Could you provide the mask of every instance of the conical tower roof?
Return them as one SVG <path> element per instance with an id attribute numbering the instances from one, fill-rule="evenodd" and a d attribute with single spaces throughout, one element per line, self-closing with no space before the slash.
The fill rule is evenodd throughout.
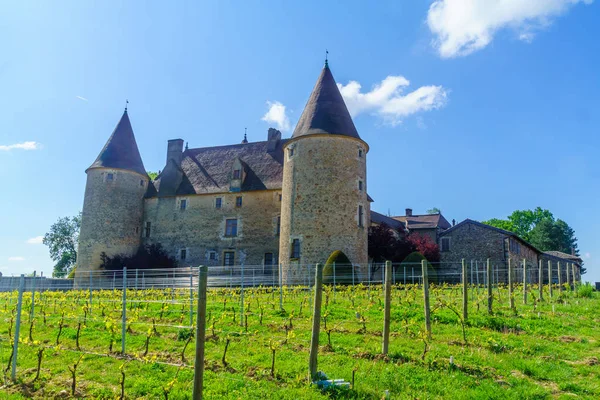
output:
<path id="1" fill-rule="evenodd" d="M 128 115 L 126 108 L 124 113 L 104 147 L 93 164 L 87 169 L 98 168 L 118 168 L 137 172 L 143 175 L 147 175 L 137 145 L 131 124 Z"/>
<path id="2" fill-rule="evenodd" d="M 296 138 L 314 134 L 330 134 L 347 136 L 360 139 L 360 137 L 357 131 L 339 90 L 327 63 L 326 63 L 319 77 L 308 101 L 293 133 L 292 138 Z"/>

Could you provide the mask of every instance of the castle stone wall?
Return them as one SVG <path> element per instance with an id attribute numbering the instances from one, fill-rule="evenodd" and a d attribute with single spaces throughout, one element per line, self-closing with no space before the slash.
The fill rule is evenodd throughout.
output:
<path id="1" fill-rule="evenodd" d="M 97 270 L 101 263 L 101 253 L 104 252 L 110 256 L 118 254 L 135 254 L 140 244 L 143 210 L 143 199 L 148 183 L 148 177 L 126 170 L 102 168 L 95 168 L 87 170 L 87 177 L 78 250 L 77 271 Z M 107 179 L 107 174 L 112 174 L 112 181 Z"/>
<path id="2" fill-rule="evenodd" d="M 346 254 L 352 263 L 361 265 L 361 272 L 366 271 L 368 261 L 367 242 L 370 213 L 370 207 L 367 196 L 366 161 L 367 145 L 360 140 L 338 135 L 309 135 L 287 143 L 284 149 L 284 158 L 283 197 L 281 215 L 280 261 L 282 265 L 284 281 L 292 283 L 299 280 L 300 266 L 312 265 L 316 263 L 325 263 L 332 251 L 341 250 Z M 296 259 L 291 258 L 293 239 L 299 239 L 301 244 L 300 258 Z M 363 225 L 358 225 L 358 205 L 363 205 Z M 359 190 L 358 180 L 362 180 L 362 190 Z M 358 155 L 362 149 L 362 158 Z M 289 156 L 292 148 L 294 154 Z"/>
<path id="3" fill-rule="evenodd" d="M 277 233 L 277 218 L 280 213 L 280 191 L 264 190 L 256 191 L 200 195 L 191 195 L 171 197 L 156 197 L 145 200 L 144 226 L 146 222 L 150 222 L 151 230 L 148 239 L 144 230 L 143 240 L 144 244 L 160 243 L 167 252 L 178 260 L 180 266 L 223 265 L 224 251 L 235 251 L 234 265 L 263 265 L 265 253 L 273 253 L 273 264 L 277 264 L 279 237 Z M 237 237 L 225 237 L 226 219 L 237 219 Z M 185 210 L 180 210 L 181 199 L 186 199 L 187 203 Z M 236 207 L 237 196 L 242 196 L 242 207 Z M 222 198 L 221 208 L 216 208 L 216 198 Z M 186 260 L 181 260 L 181 249 L 186 249 Z M 214 261 L 210 259 L 210 252 L 216 253 Z"/>

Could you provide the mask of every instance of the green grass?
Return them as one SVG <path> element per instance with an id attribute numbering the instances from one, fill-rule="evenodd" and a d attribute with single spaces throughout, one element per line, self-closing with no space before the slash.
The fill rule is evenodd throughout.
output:
<path id="1" fill-rule="evenodd" d="M 488 315 L 484 290 L 471 290 L 465 344 L 460 319 L 450 308 L 461 311 L 461 291 L 460 287 L 438 286 L 431 289 L 432 325 L 433 336 L 429 340 L 424 331 L 423 298 L 420 287 L 399 285 L 393 288 L 392 298 L 390 351 L 387 357 L 380 356 L 383 324 L 383 293 L 380 287 L 326 287 L 324 291 L 318 367 L 330 377 L 351 381 L 354 371 L 355 383 L 351 390 L 324 393 L 307 383 L 312 303 L 311 293 L 298 288 L 286 288 L 284 296 L 284 311 L 279 311 L 279 293 L 266 289 L 249 289 L 244 292 L 246 325 L 240 323 L 240 290 L 210 290 L 207 305 L 207 331 L 204 396 L 208 399 L 381 399 L 387 389 L 391 398 L 506 399 L 563 398 L 600 398 L 599 348 L 600 299 L 595 291 L 578 296 L 576 292 L 554 290 L 552 301 L 537 302 L 532 287 L 527 306 L 522 303 L 521 287 L 515 291 L 517 311 L 508 310 L 508 296 L 505 288 L 494 289 L 494 315 Z M 72 378 L 70 370 L 83 353 L 83 357 L 77 369 L 76 397 L 114 399 L 120 396 L 121 365 L 125 373 L 125 397 L 129 399 L 165 399 L 190 399 L 193 385 L 193 360 L 195 345 L 189 325 L 189 291 L 129 290 L 128 294 L 126 356 L 121 358 L 121 291 L 94 292 L 90 312 L 87 291 L 37 293 L 31 341 L 29 337 L 31 294 L 24 295 L 16 384 L 10 380 L 10 370 L 4 373 L 3 398 L 70 398 Z M 4 372 L 12 350 L 9 328 L 14 336 L 17 292 L 0 294 L 0 364 Z M 38 351 L 44 347 L 40 378 L 35 382 Z M 271 375 L 272 348 L 275 352 L 275 370 Z M 81 325 L 79 341 L 80 351 L 76 349 L 77 327 Z M 146 340 L 150 334 L 148 354 L 144 356 Z M 226 365 L 221 362 L 227 341 Z M 188 339 L 184 363 L 181 355 Z M 63 329 L 56 345 L 61 319 Z M 110 353 L 111 336 L 114 342 Z"/>

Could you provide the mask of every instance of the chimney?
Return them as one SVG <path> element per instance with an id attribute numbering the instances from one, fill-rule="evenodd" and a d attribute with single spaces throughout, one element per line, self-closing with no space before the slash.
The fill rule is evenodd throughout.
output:
<path id="1" fill-rule="evenodd" d="M 184 142 L 182 139 L 173 139 L 168 141 L 167 157 L 166 164 L 168 164 L 171 159 L 174 161 L 177 166 L 181 166 L 183 148 Z"/>
<path id="2" fill-rule="evenodd" d="M 406 208 L 405 211 L 405 216 L 412 216 L 412 210 L 413 212 L 412 208 Z"/>
<path id="3" fill-rule="evenodd" d="M 276 150 L 281 140 L 281 132 L 278 130 L 273 128 L 269 128 L 268 131 L 268 141 L 267 150 L 268 152 L 272 152 Z"/>

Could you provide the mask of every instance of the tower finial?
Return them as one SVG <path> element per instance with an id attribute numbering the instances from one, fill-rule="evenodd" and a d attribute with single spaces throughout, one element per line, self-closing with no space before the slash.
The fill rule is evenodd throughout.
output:
<path id="1" fill-rule="evenodd" d="M 328 51 L 326 48 L 326 52 L 325 65 L 326 68 L 329 68 L 328 63 Z"/>
<path id="2" fill-rule="evenodd" d="M 186 142 L 185 149 L 187 151 L 189 149 L 188 142 Z"/>
<path id="3" fill-rule="evenodd" d="M 127 112 L 128 104 L 129 103 L 127 99 L 126 100 L 125 112 Z"/>
<path id="4" fill-rule="evenodd" d="M 244 144 L 248 143 L 247 136 L 247 128 L 245 128 L 244 138 L 242 142 Z"/>

